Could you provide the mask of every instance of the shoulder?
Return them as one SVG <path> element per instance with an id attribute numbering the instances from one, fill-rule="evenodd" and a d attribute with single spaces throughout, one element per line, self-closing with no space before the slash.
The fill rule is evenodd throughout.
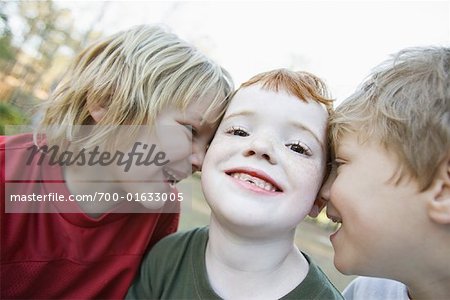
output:
<path id="1" fill-rule="evenodd" d="M 306 277 L 302 282 L 296 289 L 304 299 L 306 297 L 309 299 L 343 299 L 343 297 L 339 290 L 336 288 L 326 275 L 314 261 L 306 254 L 302 252 L 309 264 L 309 270 Z"/>
<path id="2" fill-rule="evenodd" d="M 2 154 L 2 160 L 6 160 L 7 156 L 8 162 L 15 161 L 14 163 L 20 163 L 30 159 L 30 150 L 34 147 L 38 147 L 34 143 L 33 136 L 31 133 L 29 133 L 11 136 L 0 136 L 0 151 Z"/>
<path id="3" fill-rule="evenodd" d="M 360 298 L 369 299 L 397 299 L 401 300 L 404 299 L 408 299 L 406 286 L 400 282 L 388 279 L 371 277 L 366 277 L 360 276 L 353 280 L 346 288 L 343 293 L 346 299 L 362 299 Z"/>
<path id="4" fill-rule="evenodd" d="M 201 227 L 197 228 L 187 231 L 180 231 L 169 235 L 160 240 L 154 247 L 151 252 L 155 252 L 169 248 L 177 247 L 179 249 L 183 249 L 189 246 L 192 242 L 197 242 L 200 240 L 206 239 L 208 235 L 208 227 Z"/>
<path id="5" fill-rule="evenodd" d="M 144 295 L 143 298 L 165 298 L 161 296 L 180 292 L 185 286 L 193 276 L 192 271 L 192 260 L 200 257 L 199 249 L 206 243 L 208 235 L 207 227 L 203 227 L 183 232 L 178 232 L 165 237 L 158 242 L 147 254 L 141 266 L 140 271 L 129 291 L 129 298 L 140 298 L 135 295 Z"/>
<path id="6" fill-rule="evenodd" d="M 24 149 L 34 146 L 33 135 L 32 133 L 24 133 L 26 134 L 22 134 L 11 136 L 0 136 L 0 149 L 3 150 Z"/>
<path id="7" fill-rule="evenodd" d="M 179 262 L 179 258 L 184 256 L 189 252 L 194 251 L 194 248 L 197 247 L 207 241 L 208 235 L 208 231 L 207 227 L 203 227 L 190 230 L 173 233 L 165 237 L 155 244 L 155 245 L 146 256 L 144 264 L 148 265 L 149 268 L 154 268 L 154 265 L 160 265 L 168 267 Z"/>

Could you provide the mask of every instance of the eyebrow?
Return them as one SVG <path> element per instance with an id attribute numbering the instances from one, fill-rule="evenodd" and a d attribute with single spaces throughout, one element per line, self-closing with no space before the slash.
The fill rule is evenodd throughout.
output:
<path id="1" fill-rule="evenodd" d="M 223 120 L 227 120 L 230 119 L 234 117 L 241 116 L 249 116 L 254 115 L 254 112 L 245 110 L 246 111 L 239 111 L 231 114 L 225 117 Z"/>
<path id="2" fill-rule="evenodd" d="M 308 127 L 304 125 L 297 122 L 290 122 L 293 126 L 298 128 L 304 131 L 305 131 L 309 132 L 318 143 L 324 151 L 325 147 L 324 144 L 323 144 L 315 133 Z"/>

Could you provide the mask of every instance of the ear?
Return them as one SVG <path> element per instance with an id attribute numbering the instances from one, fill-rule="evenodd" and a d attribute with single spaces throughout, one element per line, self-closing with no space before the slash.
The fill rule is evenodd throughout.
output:
<path id="1" fill-rule="evenodd" d="M 430 190 L 432 194 L 427 204 L 428 214 L 431 220 L 437 223 L 442 224 L 450 224 L 450 153 L 439 167 L 434 181 Z"/>
<path id="2" fill-rule="evenodd" d="M 313 206 L 312 206 L 311 210 L 308 215 L 311 217 L 316 218 L 322 210 L 326 205 L 327 204 L 327 200 L 326 200 L 319 195 L 321 194 L 319 194 L 314 202 Z"/>
<path id="3" fill-rule="evenodd" d="M 88 108 L 89 112 L 95 123 L 99 123 L 101 120 L 105 115 L 107 111 L 104 107 L 97 104 L 95 104 Z"/>

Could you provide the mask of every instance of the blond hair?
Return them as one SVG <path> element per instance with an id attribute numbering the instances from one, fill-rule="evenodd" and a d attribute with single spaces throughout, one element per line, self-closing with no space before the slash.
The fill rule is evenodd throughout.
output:
<path id="1" fill-rule="evenodd" d="M 51 96 L 46 106 L 40 129 L 57 125 L 56 129 L 48 130 L 46 138 L 57 143 L 67 139 L 74 142 L 76 135 L 75 125 L 93 124 L 89 109 L 93 107 L 102 107 L 106 109 L 106 114 L 97 125 L 147 125 L 152 126 L 157 115 L 164 107 L 171 106 L 183 110 L 190 104 L 209 92 L 213 92 L 213 99 L 204 117 L 205 120 L 211 112 L 218 109 L 223 113 L 228 101 L 227 97 L 233 90 L 232 78 L 227 71 L 186 42 L 161 27 L 141 25 L 108 37 L 90 46 L 79 55 Z M 99 126 L 99 130 L 91 138 L 103 140 L 114 130 L 113 126 Z"/>
<path id="2" fill-rule="evenodd" d="M 392 149 L 399 159 L 400 170 L 397 174 L 397 183 L 405 175 L 409 175 L 418 180 L 421 189 L 426 189 L 431 184 L 438 166 L 450 150 L 450 80 L 449 76 L 450 60 L 450 48 L 438 47 L 405 49 L 379 66 L 357 91 L 336 108 L 335 112 L 330 119 L 330 137 L 334 148 L 345 133 L 356 133 L 361 143 L 370 138 L 377 138 L 386 149 Z"/>

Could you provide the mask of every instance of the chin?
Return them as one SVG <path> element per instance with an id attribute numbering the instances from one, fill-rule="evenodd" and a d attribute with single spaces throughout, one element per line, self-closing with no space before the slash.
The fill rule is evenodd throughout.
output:
<path id="1" fill-rule="evenodd" d="M 142 201 L 144 202 L 140 202 L 143 207 L 147 209 L 153 210 L 157 210 L 162 208 L 165 204 L 165 202 L 163 201 Z"/>
<path id="2" fill-rule="evenodd" d="M 352 261 L 347 258 L 339 258 L 335 252 L 334 260 L 334 264 L 337 270 L 341 273 L 345 275 L 363 275 L 363 273 L 354 266 L 351 265 Z"/>

